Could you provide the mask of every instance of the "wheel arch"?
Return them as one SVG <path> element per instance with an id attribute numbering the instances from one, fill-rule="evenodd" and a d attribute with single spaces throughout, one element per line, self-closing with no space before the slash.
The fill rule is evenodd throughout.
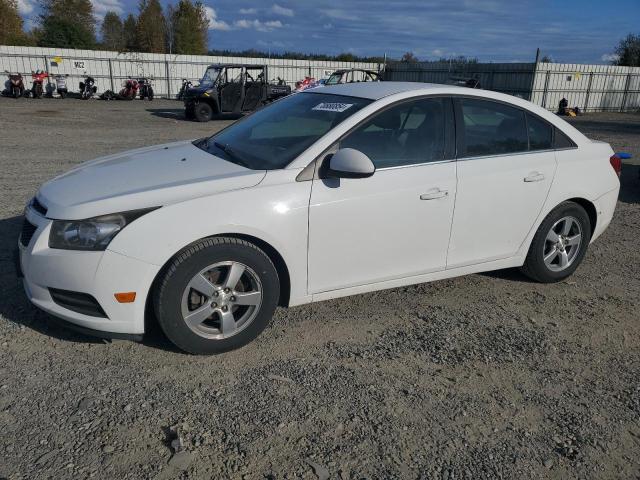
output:
<path id="1" fill-rule="evenodd" d="M 590 224 L 591 235 L 592 237 L 596 229 L 597 219 L 597 210 L 595 205 L 590 201 L 584 198 L 580 197 L 576 197 L 565 200 L 579 205 L 585 209 L 589 218 Z"/>
<path id="2" fill-rule="evenodd" d="M 220 234 L 210 235 L 196 240 L 188 245 L 186 245 L 170 256 L 158 271 L 148 291 L 145 309 L 145 332 L 148 331 L 148 323 L 152 318 L 153 306 L 151 300 L 153 296 L 153 292 L 168 267 L 175 258 L 181 252 L 195 243 L 208 238 L 224 237 L 241 239 L 251 243 L 263 250 L 273 263 L 276 268 L 280 284 L 280 297 L 278 303 L 279 306 L 287 307 L 289 304 L 291 288 L 291 282 L 289 270 L 283 257 L 278 250 L 266 241 L 255 236 L 247 234 L 235 233 L 218 233 Z"/>

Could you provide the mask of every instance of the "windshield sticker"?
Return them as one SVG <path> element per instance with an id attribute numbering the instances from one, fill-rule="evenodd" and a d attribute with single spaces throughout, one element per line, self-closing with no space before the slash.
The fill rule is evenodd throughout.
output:
<path id="1" fill-rule="evenodd" d="M 326 103 L 324 102 L 319 104 L 312 108 L 312 110 L 319 111 L 323 111 L 336 112 L 340 113 L 345 111 L 354 105 L 353 104 L 341 103 Z"/>

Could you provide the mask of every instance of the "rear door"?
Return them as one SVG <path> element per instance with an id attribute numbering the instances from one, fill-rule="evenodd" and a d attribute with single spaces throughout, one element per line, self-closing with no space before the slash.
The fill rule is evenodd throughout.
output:
<path id="1" fill-rule="evenodd" d="M 556 158 L 552 147 L 553 129 L 547 122 L 518 108 L 500 102 L 468 98 L 457 98 L 455 102 L 458 152 L 458 187 L 447 264 L 447 268 L 452 268 L 511 257 L 516 253 L 530 231 L 544 204 L 556 171 Z"/>

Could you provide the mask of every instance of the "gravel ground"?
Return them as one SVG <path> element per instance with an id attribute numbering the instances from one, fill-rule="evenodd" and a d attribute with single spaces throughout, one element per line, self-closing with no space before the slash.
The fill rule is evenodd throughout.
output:
<path id="1" fill-rule="evenodd" d="M 569 281 L 554 285 L 536 285 L 514 271 L 475 275 L 277 311 L 273 323 L 259 339 L 241 350 L 215 357 L 195 357 L 176 352 L 157 330 L 142 343 L 97 341 L 49 324 L 50 317 L 29 305 L 16 278 L 11 255 L 20 228 L 22 207 L 44 180 L 83 160 L 132 147 L 200 136 L 222 127 L 226 122 L 199 124 L 182 120 L 180 104 L 168 101 L 124 102 L 0 99 L 0 465 L 0 477 L 15 479 L 76 478 L 129 479 L 244 478 L 248 479 L 475 478 L 639 478 L 640 474 L 640 269 L 640 189 L 637 165 L 625 165 L 623 187 L 613 225 L 590 249 L 583 264 Z M 640 158 L 640 115 L 593 114 L 572 120 L 578 128 Z"/>

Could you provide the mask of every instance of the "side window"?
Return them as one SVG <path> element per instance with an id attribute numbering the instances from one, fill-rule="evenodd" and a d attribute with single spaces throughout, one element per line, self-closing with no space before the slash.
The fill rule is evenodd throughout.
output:
<path id="1" fill-rule="evenodd" d="M 557 128 L 555 128 L 554 143 L 554 149 L 561 149 L 572 148 L 577 147 L 573 141 Z"/>
<path id="2" fill-rule="evenodd" d="M 553 148 L 553 127 L 545 121 L 531 114 L 526 113 L 529 141 L 529 150 L 533 151 L 538 150 L 547 150 Z"/>
<path id="3" fill-rule="evenodd" d="M 445 158 L 445 143 L 446 118 L 450 118 L 446 112 L 450 105 L 450 101 L 442 98 L 433 98 L 406 102 L 385 110 L 358 127 L 340 142 L 340 148 L 354 148 L 366 154 L 378 168 L 418 164 L 441 160 Z"/>
<path id="4" fill-rule="evenodd" d="M 524 111 L 496 102 L 464 98 L 459 100 L 462 116 L 463 135 L 459 135 L 459 157 L 481 156 L 522 152 L 528 150 L 528 139 L 525 122 Z"/>

